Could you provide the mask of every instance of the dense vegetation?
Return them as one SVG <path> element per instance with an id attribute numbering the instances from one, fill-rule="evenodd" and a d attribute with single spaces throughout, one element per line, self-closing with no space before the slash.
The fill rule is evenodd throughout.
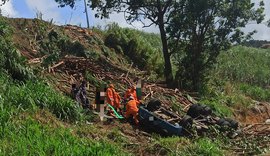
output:
<path id="1" fill-rule="evenodd" d="M 205 98 L 203 102 L 208 104 L 217 110 L 220 114 L 225 115 L 231 115 L 232 113 L 230 108 L 245 109 L 249 107 L 252 103 L 251 99 L 261 101 L 270 101 L 270 87 L 269 89 L 270 81 L 270 65 L 269 61 L 270 57 L 270 49 L 259 49 L 241 46 L 237 46 L 225 52 L 222 52 L 220 56 L 218 57 L 218 61 L 214 68 L 209 72 L 207 87 L 205 89 Z"/>
<path id="2" fill-rule="evenodd" d="M 154 34 L 145 33 L 137 30 L 126 28 L 121 28 L 116 24 L 109 24 L 105 32 L 105 45 L 114 49 L 116 52 L 121 53 L 128 57 L 128 58 L 134 62 L 135 66 L 138 66 L 139 69 L 148 71 L 149 73 L 154 72 L 153 74 L 158 74 L 158 75 L 163 77 L 163 61 L 162 56 L 160 39 L 159 39 L 158 35 Z"/>
<path id="3" fill-rule="evenodd" d="M 0 144 L 0 150 L 3 155 L 79 155 L 83 153 L 85 155 L 128 155 L 126 150 L 130 144 L 118 128 L 111 131 L 100 134 L 102 137 L 97 139 L 92 137 L 92 133 L 96 134 L 101 133 L 99 127 L 95 125 L 86 125 L 84 122 L 90 118 L 73 100 L 53 89 L 51 85 L 44 80 L 33 74 L 32 69 L 28 68 L 24 59 L 17 51 L 11 40 L 12 29 L 6 23 L 2 18 L 0 21 L 0 64 L 1 68 L 0 75 L 0 137 L 2 142 Z M 224 116 L 231 116 L 234 109 L 244 109 L 252 105 L 250 98 L 261 101 L 270 101 L 269 76 L 270 78 L 269 50 L 264 50 L 237 46 L 230 50 L 222 52 L 218 58 L 218 62 L 214 68 L 208 73 L 209 77 L 201 96 L 201 102 L 210 105 L 217 114 Z M 89 38 L 89 42 L 95 42 L 103 47 L 102 53 L 109 58 L 113 56 L 120 57 L 125 56 L 137 66 L 144 70 L 148 70 L 150 74 L 162 74 L 163 66 L 161 54 L 159 37 L 154 34 L 148 34 L 136 30 L 121 28 L 116 25 L 109 25 L 106 30 L 100 33 L 104 38 L 104 42 L 108 47 L 104 45 L 100 38 L 94 41 Z M 220 136 L 213 140 L 207 137 L 182 138 L 178 137 L 163 137 L 152 135 L 147 150 L 154 153 L 158 150 L 165 155 L 223 155 L 227 152 L 224 148 L 229 146 L 228 141 Z M 100 57 L 100 53 L 94 49 L 87 49 L 77 42 L 72 42 L 62 31 L 52 32 L 54 31 L 44 32 L 37 30 L 43 38 L 38 44 L 41 55 L 49 55 L 42 66 L 46 67 L 56 62 L 64 55 L 69 54 L 86 57 Z M 45 30 L 49 26 L 41 21 L 36 21 L 38 26 Z M 88 79 L 93 83 L 99 84 L 100 82 L 88 75 Z M 77 53 L 73 53 L 73 49 L 78 49 Z M 53 36 L 57 32 L 57 39 Z"/>

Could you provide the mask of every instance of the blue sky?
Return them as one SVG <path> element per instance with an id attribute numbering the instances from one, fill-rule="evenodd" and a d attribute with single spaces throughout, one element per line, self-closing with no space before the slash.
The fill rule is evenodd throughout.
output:
<path id="1" fill-rule="evenodd" d="M 84 4 L 83 0 L 79 0 L 73 10 L 69 7 L 59 8 L 57 3 L 53 0 L 9 0 L 5 5 L 0 7 L 4 16 L 22 18 L 35 18 L 38 12 L 42 13 L 42 18 L 45 20 L 49 20 L 53 19 L 54 23 L 59 25 L 66 24 L 73 24 L 80 25 L 86 28 L 86 20 L 84 12 Z M 138 22 L 134 22 L 132 26 L 127 24 L 124 18 L 123 14 L 112 14 L 109 19 L 100 20 L 94 18 L 94 12 L 88 8 L 90 19 L 90 25 L 95 26 L 99 25 L 104 26 L 109 23 L 113 22 L 117 22 L 120 26 L 125 27 L 130 27 L 149 32 L 153 32 L 158 33 L 158 29 L 153 26 L 148 28 L 142 29 L 142 24 Z M 270 40 L 270 28 L 263 24 L 258 25 L 256 24 L 249 24 L 244 30 L 246 33 L 255 29 L 259 32 L 253 36 L 254 39 L 265 40 Z M 270 19 L 270 0 L 264 0 L 266 5 L 266 9 L 265 11 L 267 19 Z M 259 0 L 253 0 L 255 2 Z"/>

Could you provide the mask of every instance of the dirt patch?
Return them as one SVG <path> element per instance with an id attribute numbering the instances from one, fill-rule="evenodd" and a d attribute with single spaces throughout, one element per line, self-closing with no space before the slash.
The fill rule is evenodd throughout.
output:
<path id="1" fill-rule="evenodd" d="M 249 109 L 244 112 L 239 112 L 237 116 L 236 114 L 236 119 L 244 125 L 250 124 L 263 123 L 268 119 L 270 119 L 270 104 L 268 103 L 258 103 L 253 107 Z"/>

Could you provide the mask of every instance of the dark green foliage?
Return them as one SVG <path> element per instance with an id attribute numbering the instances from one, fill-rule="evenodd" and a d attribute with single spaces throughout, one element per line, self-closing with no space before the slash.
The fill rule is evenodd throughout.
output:
<path id="1" fill-rule="evenodd" d="M 25 59 L 23 59 L 17 51 L 11 40 L 12 30 L 7 24 L 3 18 L 1 16 L 0 19 L 0 67 L 1 69 L 0 70 L 8 72 L 12 77 L 13 78 L 17 80 L 25 80 L 30 79 L 34 77 L 32 70 L 25 65 Z"/>
<path id="2" fill-rule="evenodd" d="M 116 52 L 125 54 L 128 58 L 132 60 L 138 68 L 143 70 L 154 71 L 158 74 L 161 75 L 163 71 L 163 65 L 162 61 L 161 50 L 160 43 L 158 35 L 145 33 L 127 28 L 121 28 L 116 24 L 111 24 L 113 25 L 108 25 L 106 33 L 107 33 L 107 35 L 105 39 L 105 45 L 109 47 L 114 48 Z"/>
<path id="3" fill-rule="evenodd" d="M 177 72 L 177 78 L 183 86 L 181 87 L 191 90 L 201 91 L 200 90 L 205 82 L 206 71 L 211 68 L 216 61 L 217 57 L 221 51 L 230 47 L 231 43 L 239 43 L 246 38 L 250 38 L 254 31 L 245 36 L 240 28 L 245 26 L 249 21 L 257 21 L 259 24 L 264 18 L 263 11 L 264 13 L 263 3 L 259 7 L 255 9 L 254 4 L 250 0 L 232 1 L 208 0 L 191 0 L 189 1 L 181 1 L 175 5 L 172 11 L 174 15 L 167 29 L 170 37 L 171 51 L 176 53 L 175 60 L 178 61 L 179 70 Z"/>
<path id="4" fill-rule="evenodd" d="M 90 7 L 97 10 L 95 17 L 108 18 L 111 13 L 115 12 L 119 13 L 120 12 L 124 12 L 125 17 L 126 21 L 130 24 L 135 21 L 140 21 L 146 27 L 153 25 L 159 26 L 160 33 L 160 37 L 162 45 L 163 58 L 164 64 L 164 68 L 163 72 L 166 82 L 169 87 L 173 87 L 173 81 L 174 79 L 172 71 L 171 54 L 168 47 L 168 39 L 166 29 L 165 31 L 166 26 L 170 24 L 170 20 L 174 15 L 172 9 L 179 1 L 166 0 L 160 1 L 154 1 L 132 0 L 134 1 L 126 0 L 112 0 L 108 1 L 92 0 Z M 147 23 L 143 20 L 149 20 L 146 22 L 150 24 L 144 24 Z M 72 0 L 75 1 L 77 0 Z"/>
<path id="5" fill-rule="evenodd" d="M 73 8 L 75 4 L 75 0 L 55 0 L 58 4 L 59 2 L 60 7 L 63 7 L 67 5 L 71 7 L 72 8 Z"/>

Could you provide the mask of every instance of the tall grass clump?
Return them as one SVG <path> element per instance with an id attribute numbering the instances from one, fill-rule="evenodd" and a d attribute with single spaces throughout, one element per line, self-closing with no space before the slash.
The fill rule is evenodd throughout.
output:
<path id="1" fill-rule="evenodd" d="M 0 94 L 0 109 L 2 109 L 1 115 L 4 117 L 0 120 L 6 120 L 5 111 L 7 111 L 11 115 L 13 110 L 17 110 L 14 112 L 29 111 L 34 110 L 39 108 L 43 108 L 48 109 L 59 118 L 65 120 L 71 121 L 80 120 L 82 116 L 81 115 L 81 108 L 74 101 L 58 92 L 40 80 L 32 81 L 27 81 L 23 83 L 19 83 L 10 79 L 8 75 L 0 72 L 0 87 L 1 85 Z"/>
<path id="2" fill-rule="evenodd" d="M 37 81 L 35 82 L 27 81 L 26 83 L 22 84 L 9 83 L 12 84 L 8 87 L 7 87 L 5 92 L 3 96 L 5 96 L 7 104 L 11 105 L 22 110 L 26 110 L 28 109 L 32 110 L 38 108 L 46 108 L 48 109 L 59 118 L 64 120 L 68 120 L 72 121 L 77 120 L 80 118 L 80 109 L 78 105 L 74 101 L 58 92 L 54 90 L 49 86 L 45 84 L 42 82 Z"/>
<path id="3" fill-rule="evenodd" d="M 218 58 L 218 62 L 215 67 L 212 73 L 213 73 L 212 76 L 218 77 L 222 79 L 231 81 L 236 82 L 247 83 L 247 84 L 259 86 L 264 88 L 265 87 L 270 85 L 270 49 L 263 49 L 253 48 L 241 46 L 237 46 L 225 52 L 221 53 L 221 54 Z"/>

